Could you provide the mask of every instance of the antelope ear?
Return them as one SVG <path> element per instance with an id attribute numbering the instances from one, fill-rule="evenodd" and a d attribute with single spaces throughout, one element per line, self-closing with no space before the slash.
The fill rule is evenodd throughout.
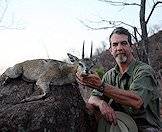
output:
<path id="1" fill-rule="evenodd" d="M 77 62 L 80 60 L 75 56 L 71 55 L 73 54 L 68 53 L 67 54 L 69 58 L 72 63 Z"/>

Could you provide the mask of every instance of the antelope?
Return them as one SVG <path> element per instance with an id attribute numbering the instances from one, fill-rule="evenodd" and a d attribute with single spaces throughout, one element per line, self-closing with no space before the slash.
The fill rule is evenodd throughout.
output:
<path id="1" fill-rule="evenodd" d="M 36 86 L 42 90 L 42 94 L 35 96 L 28 97 L 22 100 L 21 102 L 27 102 L 41 99 L 45 97 L 50 91 L 49 85 L 51 84 L 54 85 L 62 85 L 70 83 L 76 82 L 75 76 L 77 71 L 80 75 L 84 75 L 83 76 L 90 74 L 92 72 L 92 68 L 95 64 L 96 60 L 94 59 L 92 59 L 92 51 L 93 45 L 91 42 L 91 47 L 90 58 L 85 58 L 84 55 L 84 45 L 85 41 L 83 41 L 82 55 L 82 59 L 79 59 L 75 56 L 69 53 L 67 53 L 67 54 L 69 58 L 72 63 L 67 63 L 62 61 L 51 59 L 37 59 L 29 60 L 19 63 L 16 64 L 12 67 L 10 67 L 2 74 L 4 78 L 4 80 L 2 84 L 3 85 L 7 84 L 7 82 L 11 79 L 18 78 L 16 77 L 22 76 L 23 79 L 29 81 L 36 82 Z"/>

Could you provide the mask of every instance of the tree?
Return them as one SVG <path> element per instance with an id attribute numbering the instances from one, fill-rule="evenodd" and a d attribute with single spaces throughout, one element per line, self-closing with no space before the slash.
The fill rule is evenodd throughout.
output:
<path id="1" fill-rule="evenodd" d="M 155 1 L 153 0 L 153 4 L 149 13 L 148 14 L 147 18 L 146 15 L 146 0 L 141 0 L 140 3 L 129 3 L 122 1 L 123 2 L 115 1 L 104 0 L 100 0 L 98 1 L 104 2 L 110 4 L 114 6 L 123 6 L 121 7 L 130 6 L 138 6 L 140 8 L 139 13 L 140 24 L 140 28 L 138 28 L 135 26 L 125 22 L 121 21 L 115 21 L 102 19 L 100 22 L 105 22 L 110 26 L 94 27 L 90 26 L 83 21 L 79 21 L 82 23 L 87 27 L 93 30 L 98 30 L 112 28 L 122 25 L 125 25 L 130 27 L 134 30 L 133 31 L 132 35 L 137 44 L 137 46 L 140 48 L 136 48 L 138 56 L 138 58 L 142 61 L 147 63 L 150 64 L 149 56 L 148 39 L 148 32 L 147 25 L 156 7 L 160 4 L 162 4 L 162 1 Z M 141 41 L 140 45 L 139 42 L 139 41 Z"/>
<path id="2" fill-rule="evenodd" d="M 12 18 L 10 20 L 12 21 L 9 21 L 9 24 L 6 23 L 5 18 L 7 18 L 8 2 L 9 4 L 8 0 L 1 0 L 0 3 L 0 29 L 15 29 L 20 30 L 25 28 L 21 26 L 15 25 L 15 20 L 14 22 L 15 18 L 13 16 L 12 14 Z"/>
<path id="3" fill-rule="evenodd" d="M 105 41 L 101 41 L 101 47 L 98 47 L 95 51 L 94 56 L 98 56 L 99 55 L 104 51 L 106 50 L 106 45 L 107 45 Z"/>
<path id="4" fill-rule="evenodd" d="M 8 7 L 8 3 L 7 0 L 2 0 L 0 3 L 1 7 L 0 5 L 0 22 L 1 24 L 3 20 L 6 13 Z M 5 27 L 1 25 L 0 27 L 2 28 Z"/>

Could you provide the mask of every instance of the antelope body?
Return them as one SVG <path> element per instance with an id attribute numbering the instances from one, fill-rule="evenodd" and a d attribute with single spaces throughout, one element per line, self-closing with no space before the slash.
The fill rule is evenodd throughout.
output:
<path id="1" fill-rule="evenodd" d="M 3 74 L 3 75 L 5 78 L 3 84 L 5 84 L 7 83 L 9 79 L 16 78 L 20 76 L 26 80 L 33 81 L 35 81 L 38 88 L 39 87 L 42 91 L 43 92 L 41 95 L 33 96 L 23 99 L 22 102 L 29 101 L 38 100 L 44 97 L 48 94 L 50 90 L 49 86 L 50 84 L 55 85 L 62 85 L 70 83 L 76 82 L 75 77 L 76 72 L 77 72 L 82 75 L 87 75 L 91 73 L 92 68 L 95 64 L 95 60 L 92 60 L 92 45 L 91 48 L 91 53 L 90 58 L 84 58 L 84 45 L 83 43 L 83 48 L 82 59 L 78 59 L 77 57 L 72 55 L 68 53 L 68 56 L 73 64 L 71 64 L 57 60 L 49 59 L 40 59 L 28 60 L 17 64 L 12 67 L 9 67 Z"/>

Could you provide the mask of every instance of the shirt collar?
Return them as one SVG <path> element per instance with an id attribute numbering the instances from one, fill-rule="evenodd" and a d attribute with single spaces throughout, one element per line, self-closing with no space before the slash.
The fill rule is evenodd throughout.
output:
<path id="1" fill-rule="evenodd" d="M 129 64 L 128 69 L 125 73 L 127 73 L 130 77 L 132 75 L 135 65 L 135 63 L 138 61 L 136 59 L 132 59 L 131 63 Z M 118 74 L 120 74 L 119 67 L 116 63 L 115 68 L 115 72 Z"/>

